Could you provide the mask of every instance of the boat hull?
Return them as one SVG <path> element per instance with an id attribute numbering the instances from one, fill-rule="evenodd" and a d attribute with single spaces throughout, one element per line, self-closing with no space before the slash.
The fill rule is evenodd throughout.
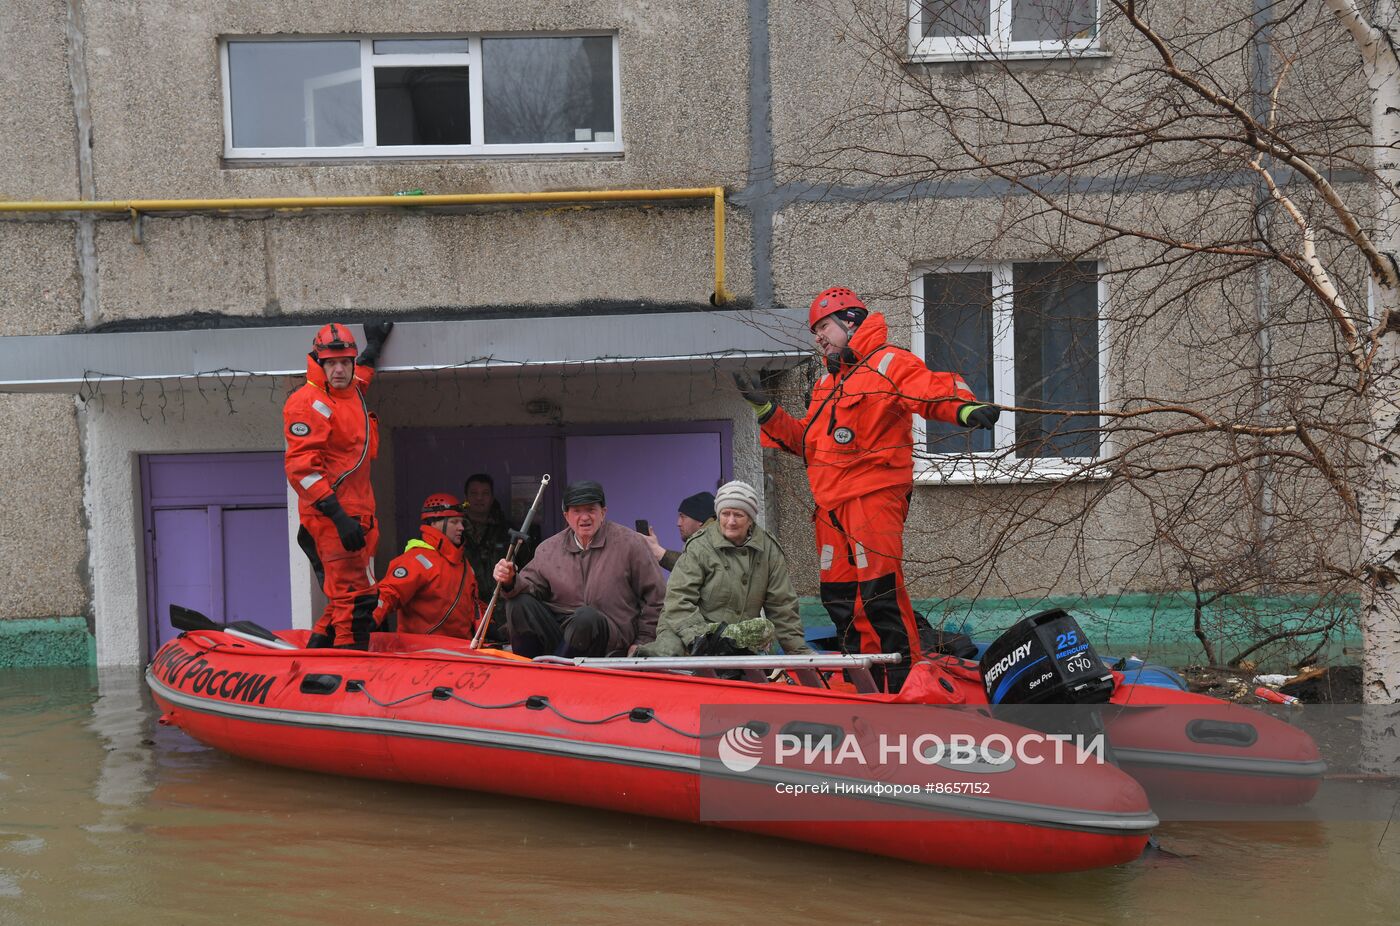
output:
<path id="1" fill-rule="evenodd" d="M 1138 783 L 1110 765 L 1062 767 L 1024 765 L 996 778 L 996 794 L 986 797 L 932 794 L 878 801 L 840 794 L 817 798 L 799 815 L 770 812 L 774 784 L 789 775 L 767 766 L 739 773 L 721 764 L 700 734 L 718 710 L 765 717 L 776 712 L 885 707 L 858 697 L 799 687 L 548 665 L 456 653 L 266 650 L 213 630 L 187 634 L 163 647 L 147 671 L 147 681 L 167 721 L 203 743 L 242 758 L 315 772 L 468 789 L 714 825 L 948 867 L 1021 872 L 1071 871 L 1119 864 L 1138 857 L 1156 820 Z M 990 719 L 925 707 L 919 717 L 923 729 L 948 734 L 977 725 L 1014 734 L 1018 729 Z M 882 771 L 884 781 L 928 784 L 940 775 L 957 777 L 939 766 Z M 715 813 L 716 793 L 743 812 Z"/>

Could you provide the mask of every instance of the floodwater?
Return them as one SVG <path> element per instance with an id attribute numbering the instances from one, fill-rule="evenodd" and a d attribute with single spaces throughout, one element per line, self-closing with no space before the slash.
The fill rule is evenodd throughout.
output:
<path id="1" fill-rule="evenodd" d="M 497 796 L 328 777 L 253 764 L 204 748 L 176 729 L 159 726 L 138 670 L 0 670 L 0 924 L 271 924 L 496 923 L 831 924 L 1217 924 L 1400 924 L 1400 820 L 1368 822 L 1166 823 L 1157 831 L 1161 844 L 1181 858 L 1158 856 L 1114 869 L 1073 875 L 1009 876 L 947 871 L 745 834 Z"/>

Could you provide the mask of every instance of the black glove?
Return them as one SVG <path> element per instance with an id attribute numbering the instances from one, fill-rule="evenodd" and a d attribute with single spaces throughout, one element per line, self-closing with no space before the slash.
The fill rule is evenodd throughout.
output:
<path id="1" fill-rule="evenodd" d="M 721 656 L 730 657 L 738 655 L 755 655 L 750 651 L 741 649 L 735 646 L 732 641 L 722 636 L 722 627 L 695 638 L 689 646 L 689 654 L 693 656 Z"/>
<path id="2" fill-rule="evenodd" d="M 993 405 L 974 403 L 964 403 L 959 407 L 957 418 L 959 423 L 966 427 L 992 430 L 999 417 L 1000 409 Z"/>
<path id="3" fill-rule="evenodd" d="M 339 535 L 342 545 L 346 551 L 356 551 L 365 547 L 365 530 L 357 519 L 351 516 L 342 508 L 336 496 L 332 494 L 314 504 L 314 507 L 333 522 Z"/>
<path id="4" fill-rule="evenodd" d="M 367 322 L 364 326 L 367 346 L 356 361 L 361 365 L 373 368 L 376 364 L 383 346 L 394 326 L 394 321 Z"/>
<path id="5" fill-rule="evenodd" d="M 763 390 L 759 377 L 753 374 L 745 372 L 734 372 L 733 377 L 736 386 L 745 400 L 752 406 L 760 424 L 766 422 L 776 410 L 776 406 L 769 395 Z"/>

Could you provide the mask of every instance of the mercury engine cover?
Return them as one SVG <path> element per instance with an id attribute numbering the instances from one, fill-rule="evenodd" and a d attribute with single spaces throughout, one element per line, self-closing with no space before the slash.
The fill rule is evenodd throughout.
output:
<path id="1" fill-rule="evenodd" d="M 1048 704 L 1096 704 L 1108 701 L 1115 687 L 1113 675 L 1097 654 L 1074 618 L 1062 609 L 1051 609 L 1023 619 L 995 640 L 985 651 L 979 663 L 984 686 L 990 705 Z"/>

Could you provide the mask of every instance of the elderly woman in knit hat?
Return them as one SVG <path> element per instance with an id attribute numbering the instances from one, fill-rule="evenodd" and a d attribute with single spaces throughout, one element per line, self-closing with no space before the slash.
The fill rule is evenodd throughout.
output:
<path id="1" fill-rule="evenodd" d="M 716 518 L 689 539 L 670 576 L 654 642 L 638 648 L 638 656 L 743 655 L 766 652 L 776 640 L 785 653 L 812 653 L 805 642 L 795 594 L 784 555 L 777 542 L 758 525 L 758 497 L 752 486 L 737 480 L 723 485 L 715 495 Z"/>

